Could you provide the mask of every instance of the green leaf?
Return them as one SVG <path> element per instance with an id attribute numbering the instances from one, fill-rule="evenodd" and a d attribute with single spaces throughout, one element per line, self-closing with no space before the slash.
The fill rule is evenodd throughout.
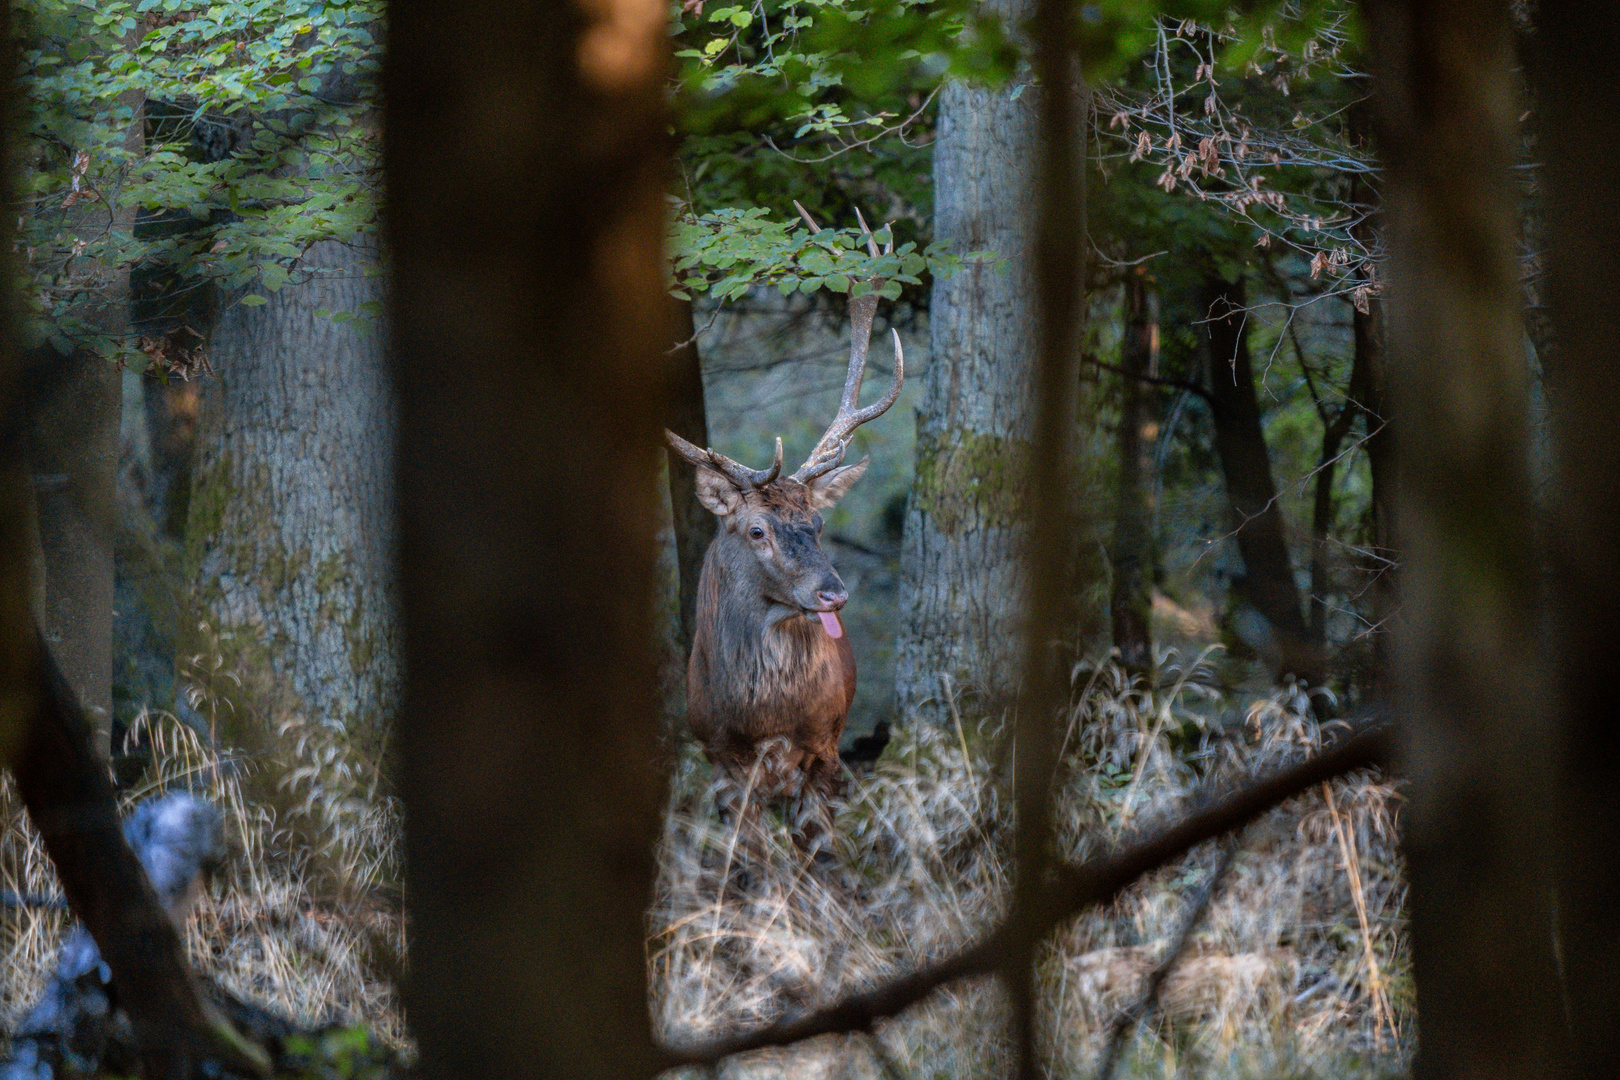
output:
<path id="1" fill-rule="evenodd" d="M 247 294 L 242 297 L 240 302 L 243 306 L 254 307 L 264 305 L 268 303 L 267 299 L 262 296 L 254 294 Z"/>

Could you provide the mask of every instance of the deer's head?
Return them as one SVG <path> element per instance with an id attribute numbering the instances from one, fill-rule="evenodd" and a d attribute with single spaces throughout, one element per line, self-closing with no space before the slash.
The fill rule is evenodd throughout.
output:
<path id="1" fill-rule="evenodd" d="M 834 615 L 847 602 L 848 591 L 819 543 L 824 511 L 836 504 L 868 468 L 868 457 L 852 465 L 842 465 L 852 435 L 859 426 L 881 415 L 897 401 L 903 381 L 903 355 L 898 334 L 894 333 L 895 357 L 893 382 L 882 398 L 863 409 L 857 406 L 878 298 L 875 290 L 850 301 L 852 329 L 851 356 L 838 413 L 803 465 L 789 476 L 782 476 L 783 450 L 778 437 L 774 461 L 769 469 L 755 471 L 711 449 L 703 449 L 666 430 L 666 437 L 676 453 L 696 467 L 697 498 L 722 522 L 716 544 L 726 544 L 733 557 L 746 550 L 757 560 L 764 598 L 789 614 L 819 616 L 828 633 L 837 638 L 842 632 Z M 874 256 L 878 252 L 868 234 Z"/>

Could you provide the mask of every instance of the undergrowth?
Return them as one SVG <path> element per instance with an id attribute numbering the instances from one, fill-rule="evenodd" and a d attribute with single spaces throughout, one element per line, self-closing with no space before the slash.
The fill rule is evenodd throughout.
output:
<path id="1" fill-rule="evenodd" d="M 146 712 L 130 726 L 125 749 L 151 758 L 142 778 L 120 798 L 125 811 L 142 799 L 174 789 L 190 790 L 211 800 L 221 810 L 232 856 L 200 900 L 184 931 L 185 942 L 194 966 L 229 990 L 307 1025 L 338 1023 L 362 1026 L 379 1042 L 399 1050 L 408 1044 L 393 980 L 403 949 L 404 922 L 398 906 L 400 816 L 397 807 L 345 754 L 341 730 L 293 717 L 282 718 L 271 751 L 255 757 L 213 749 L 210 740 L 166 713 Z M 0 912 L 0 1029 L 11 1029 L 37 999 L 71 921 L 67 911 L 27 906 Z M 0 782 L 0 887 L 19 893 L 58 898 L 60 887 L 9 777 Z"/>
<path id="2" fill-rule="evenodd" d="M 782 824 L 767 817 L 766 864 L 738 868 L 747 841 L 718 819 L 709 798 L 710 770 L 694 750 L 684 754 L 671 789 L 649 945 L 655 1023 L 664 1036 L 689 1041 L 805 1011 L 947 956 L 989 932 L 1008 909 L 1012 834 L 1009 747 L 1001 721 L 963 722 L 946 729 L 921 725 L 899 732 L 870 777 L 853 778 L 848 806 L 841 812 L 839 872 L 807 868 L 794 852 Z M 1360 774 L 1301 797 L 1249 826 L 1188 947 L 1162 987 L 1160 1005 L 1126 1042 L 1121 1076 L 1371 1076 L 1403 1071 L 1415 1039 L 1396 827 L 1399 793 L 1377 775 Z M 1222 698 L 1206 665 L 1163 654 L 1153 679 L 1128 675 L 1112 662 L 1076 666 L 1056 792 L 1057 845 L 1064 858 L 1078 861 L 1188 810 L 1202 793 L 1307 754 L 1325 734 L 1305 693 L 1293 686 L 1239 706 Z M 1050 938 L 1039 965 L 1041 1051 L 1053 1076 L 1091 1077 L 1114 1018 L 1135 1001 L 1218 859 L 1212 844 L 1134 885 L 1111 906 L 1076 917 Z M 734 1076 L 885 1075 L 983 1078 L 1011 1073 L 1006 1006 L 993 979 L 953 985 L 869 1035 L 822 1039 L 802 1050 L 762 1052 L 723 1071 Z"/>
<path id="3" fill-rule="evenodd" d="M 1010 724 L 955 715 L 951 726 L 903 728 L 870 775 L 855 777 L 839 820 L 838 867 L 807 868 L 774 815 L 763 819 L 768 835 L 742 838 L 714 812 L 711 768 L 689 746 L 673 776 L 648 939 L 654 1028 L 667 1039 L 697 1039 L 799 1013 L 946 957 L 988 932 L 1007 912 L 1011 883 Z M 1253 822 L 1151 1014 L 1128 1035 L 1120 1076 L 1351 1077 L 1404 1072 L 1415 1038 L 1397 839 L 1398 791 L 1375 773 L 1338 780 Z M 179 786 L 207 796 L 222 808 L 235 855 L 187 925 L 186 941 L 197 967 L 230 989 L 303 1021 L 361 1024 L 389 1046 L 408 1046 L 394 985 L 404 953 L 398 806 L 379 790 L 374 768 L 347 753 L 340 730 L 285 716 L 260 754 L 225 753 L 168 714 L 147 713 L 131 728 L 129 745 L 152 760 L 127 803 Z M 1204 663 L 1163 654 L 1151 679 L 1128 675 L 1112 662 L 1076 666 L 1055 791 L 1055 841 L 1062 858 L 1079 861 L 1188 810 L 1204 792 L 1308 754 L 1325 735 L 1306 694 L 1294 686 L 1245 703 L 1225 699 Z M 1040 1050 L 1053 1077 L 1090 1077 L 1114 1018 L 1135 1001 L 1218 860 L 1212 844 L 1141 881 L 1108 907 L 1078 916 L 1049 938 L 1040 959 Z M 1007 1003 L 992 978 L 958 982 L 873 1032 L 727 1062 L 726 1077 L 902 1076 L 944 1078 L 1010 1076 Z M 35 998 L 69 922 L 66 912 L 30 906 L 0 912 L 0 1026 L 12 1026 Z M 0 783 L 0 888 L 54 895 L 54 876 L 9 782 Z"/>

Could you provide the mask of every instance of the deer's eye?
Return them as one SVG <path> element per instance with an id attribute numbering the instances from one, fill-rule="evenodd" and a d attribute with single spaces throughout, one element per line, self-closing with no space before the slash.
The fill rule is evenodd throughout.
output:
<path id="1" fill-rule="evenodd" d="M 761 527 L 756 525 L 749 530 L 749 534 L 752 539 L 759 540 L 764 538 L 765 534 L 765 530 Z"/>

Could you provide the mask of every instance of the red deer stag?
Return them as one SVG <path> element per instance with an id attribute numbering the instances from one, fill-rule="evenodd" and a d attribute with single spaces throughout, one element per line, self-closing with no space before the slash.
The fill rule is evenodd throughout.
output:
<path id="1" fill-rule="evenodd" d="M 790 476 L 782 477 L 782 443 L 778 437 L 772 467 L 758 471 L 665 432 L 672 449 L 697 468 L 697 496 L 722 525 L 702 564 L 687 687 L 688 712 L 692 730 L 720 772 L 717 803 L 750 832 L 764 804 L 790 802 L 795 843 L 814 856 L 831 840 L 832 805 L 843 789 L 838 746 L 855 691 L 856 663 L 838 613 L 849 597 L 844 584 L 819 542 L 823 512 L 836 504 L 867 469 L 869 457 L 849 466 L 842 463 L 854 430 L 888 410 L 898 398 L 903 380 L 903 357 L 897 332 L 893 382 L 881 399 L 863 409 L 858 403 L 881 279 L 870 292 L 850 301 L 852 340 L 847 377 L 837 415 L 804 464 Z M 874 257 L 880 253 L 868 230 L 867 244 Z"/>

